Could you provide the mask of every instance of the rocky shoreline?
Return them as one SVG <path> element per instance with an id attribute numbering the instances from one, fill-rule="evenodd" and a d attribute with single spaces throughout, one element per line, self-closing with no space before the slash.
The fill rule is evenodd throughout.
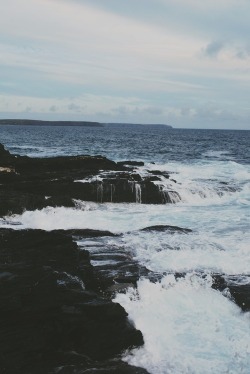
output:
<path id="1" fill-rule="evenodd" d="M 140 276 L 147 276 L 153 281 L 159 280 L 159 276 L 140 266 L 129 254 L 106 245 L 105 238 L 116 237 L 113 233 L 107 231 L 89 230 L 60 230 L 48 232 L 40 230 L 15 230 L 7 228 L 0 228 L 0 333 L 1 337 L 0 362 L 1 373 L 8 374 L 16 373 L 25 374 L 79 374 L 88 373 L 147 374 L 146 370 L 130 366 L 120 359 L 125 350 L 144 345 L 142 333 L 136 329 L 128 318 L 126 311 L 118 304 L 111 301 L 115 292 L 123 292 L 129 287 L 135 287 Z M 176 183 L 169 174 L 155 170 L 142 176 L 135 167 L 142 164 L 134 161 L 116 163 L 101 156 L 84 156 L 45 158 L 43 159 L 12 155 L 0 144 L 0 217 L 5 218 L 12 214 L 20 214 L 26 210 L 32 210 L 58 206 L 75 207 L 78 200 L 101 202 L 130 202 L 162 204 L 175 202 L 179 194 L 171 188 Z M 220 274 L 213 274 L 213 287 L 227 295 L 246 312 L 250 310 L 249 286 L 234 284 L 234 279 Z M 187 236 L 192 230 L 171 226 L 152 226 L 143 229 L 147 231 L 166 231 L 170 234 L 177 231 Z M 100 240 L 99 249 L 89 251 L 86 243 L 94 238 Z M 170 180 L 169 190 L 162 190 L 161 179 Z M 177 278 L 186 274 L 175 274 Z M 105 264 L 107 257 L 112 260 Z"/>
<path id="2" fill-rule="evenodd" d="M 6 374 L 19 373 L 29 374 L 42 373 L 117 373 L 122 374 L 133 373 L 144 374 L 146 370 L 129 366 L 119 358 L 125 350 L 144 344 L 141 332 L 135 329 L 127 317 L 127 313 L 119 304 L 112 302 L 111 297 L 104 294 L 102 278 L 96 275 L 91 264 L 88 251 L 79 248 L 73 239 L 74 236 L 89 237 L 102 237 L 112 233 L 92 230 L 79 230 L 46 232 L 41 230 L 15 230 L 1 228 L 0 233 L 0 297 L 1 301 L 0 312 L 0 323 L 1 345 L 0 362 L 1 372 Z M 75 178 L 89 177 L 101 170 L 117 170 L 118 166 L 113 162 L 101 157 L 80 156 L 45 159 L 34 159 L 12 155 L 0 144 L 0 217 L 29 210 L 40 209 L 46 206 L 75 206 L 74 199 L 79 197 L 91 201 L 93 192 L 91 184 L 85 188 L 83 183 L 74 183 Z M 112 281 L 107 280 L 107 288 Z"/>
<path id="3" fill-rule="evenodd" d="M 127 161 L 116 163 L 101 156 L 90 156 L 86 155 L 67 157 L 39 158 L 31 158 L 24 156 L 16 156 L 11 154 L 0 144 L 0 215 L 19 214 L 26 210 L 41 209 L 48 206 L 57 206 L 74 207 L 76 199 L 87 201 L 125 203 L 136 202 L 148 204 L 156 204 L 171 203 L 175 199 L 179 199 L 178 193 L 171 188 L 174 182 L 173 178 L 167 191 L 160 183 L 162 177 L 166 180 L 170 179 L 170 174 L 151 171 L 143 177 L 135 170 L 134 166 L 138 166 L 138 162 Z"/>
<path id="4" fill-rule="evenodd" d="M 0 279 L 1 287 L 0 296 L 1 302 L 0 311 L 1 357 L 1 373 L 81 373 L 85 372 L 118 373 L 146 373 L 146 371 L 131 367 L 120 361 L 119 356 L 124 350 L 144 344 L 142 334 L 128 321 L 126 311 L 118 304 L 114 303 L 107 297 L 103 297 L 98 280 L 90 263 L 89 254 L 86 250 L 80 250 L 69 234 L 58 232 L 47 232 L 40 230 L 28 230 L 18 231 L 7 229 L 0 229 Z M 92 235 L 107 235 L 107 233 L 93 232 Z"/>

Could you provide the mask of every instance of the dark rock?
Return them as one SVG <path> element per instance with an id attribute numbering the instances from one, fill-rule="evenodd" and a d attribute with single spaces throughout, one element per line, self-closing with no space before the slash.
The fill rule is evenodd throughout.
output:
<path id="1" fill-rule="evenodd" d="M 0 161 L 1 165 L 0 166 L 4 166 L 8 165 L 9 167 L 9 163 L 10 163 L 14 160 L 14 156 L 11 155 L 9 151 L 6 150 L 2 144 L 0 144 Z"/>
<path id="2" fill-rule="evenodd" d="M 11 214 L 19 214 L 26 210 L 30 210 L 41 209 L 47 206 L 57 207 L 55 206 L 75 207 L 74 200 L 78 200 L 102 202 L 112 202 L 116 203 L 123 202 L 133 202 L 149 204 L 159 204 L 172 203 L 181 199 L 176 191 L 167 191 L 161 186 L 154 183 L 160 181 L 159 175 L 163 175 L 163 173 L 157 172 L 148 176 L 143 177 L 132 169 L 125 167 L 122 162 L 118 164 L 101 156 L 94 157 L 85 155 L 79 156 L 58 157 L 48 158 L 31 158 L 24 156 L 13 156 L 0 145 L 0 216 Z M 130 161 L 130 163 L 141 165 L 141 162 Z M 167 179 L 169 175 L 164 175 Z"/>
<path id="3" fill-rule="evenodd" d="M 157 176 L 162 176 L 167 179 L 169 179 L 169 172 L 165 172 L 157 170 L 147 170 L 147 172 L 153 174 Z"/>
<path id="4" fill-rule="evenodd" d="M 167 232 L 172 234 L 177 232 L 180 233 L 188 233 L 192 232 L 192 230 L 187 228 L 182 228 L 177 226 L 163 225 L 157 225 L 153 226 L 150 226 L 142 229 L 141 231 L 157 231 L 162 232 L 167 231 Z"/>
<path id="5" fill-rule="evenodd" d="M 110 244 L 110 240 L 104 237 L 100 240 L 94 240 L 92 245 L 90 239 L 88 242 L 88 246 L 86 247 L 89 251 L 89 257 L 93 266 L 94 279 L 96 283 L 92 287 L 92 288 L 96 287 L 98 291 L 111 298 L 117 292 L 122 292 L 130 286 L 136 287 L 140 276 L 150 276 L 151 272 L 147 268 L 142 266 L 133 259 L 133 254 L 128 251 L 125 251 L 123 246 L 120 242 L 119 235 L 114 245 Z M 84 241 L 79 242 L 80 249 L 85 248 Z"/>
<path id="6" fill-rule="evenodd" d="M 161 181 L 161 179 L 157 176 L 153 175 L 155 176 L 150 176 L 144 179 L 147 181 L 152 182 L 157 181 Z"/>
<path id="7" fill-rule="evenodd" d="M 31 193 L 21 192 L 13 190 L 7 186 L 0 186 L 0 216 L 10 215 L 11 214 L 21 214 L 25 210 L 30 210 L 41 209 L 48 205 L 44 196 L 35 193 Z"/>
<path id="8" fill-rule="evenodd" d="M 94 367 L 86 369 L 86 368 L 81 367 L 81 365 L 74 365 L 57 368 L 57 370 L 50 374 L 107 374 L 148 374 L 148 371 L 144 369 L 133 366 L 131 366 L 123 362 L 116 360 L 114 361 L 110 361 L 102 362 L 101 364 L 97 363 Z"/>
<path id="9" fill-rule="evenodd" d="M 119 234 L 115 234 L 109 231 L 102 230 L 86 229 L 72 229 L 68 230 L 55 230 L 55 232 L 59 232 L 70 235 L 71 236 L 81 237 L 81 238 L 85 237 L 90 238 L 99 237 L 103 237 L 108 236 L 115 237 L 119 236 Z"/>
<path id="10" fill-rule="evenodd" d="M 222 292 L 226 290 L 229 291 L 228 294 L 231 299 L 232 300 L 244 311 L 250 311 L 250 283 L 246 284 L 241 284 L 241 283 L 237 281 L 237 277 L 226 277 L 222 275 L 217 274 L 212 274 L 213 282 L 212 288 L 213 288 Z"/>
<path id="11" fill-rule="evenodd" d="M 212 288 L 220 291 L 224 291 L 227 287 L 227 284 L 223 276 L 222 276 L 218 274 L 213 274 L 212 277 L 213 281 Z"/>
<path id="12" fill-rule="evenodd" d="M 235 302 L 238 306 L 240 306 L 243 311 L 250 311 L 250 284 L 242 285 L 236 285 L 238 284 L 230 285 L 229 283 L 228 287 L 231 294 Z"/>
<path id="13" fill-rule="evenodd" d="M 72 356 L 66 352 L 75 352 L 78 362 L 84 370 L 96 367 L 96 361 L 108 360 L 122 353 L 126 349 L 143 344 L 142 334 L 131 325 L 127 318 L 127 314 L 121 306 L 104 298 L 97 291 L 95 276 L 88 252 L 78 248 L 71 238 L 60 231 L 54 232 L 45 232 L 41 230 L 30 230 L 18 231 L 7 229 L 0 229 L 0 333 L 1 337 L 0 346 L 0 352 L 1 372 L 6 374 L 19 373 L 23 374 L 50 373 L 56 368 L 63 366 L 70 367 L 72 362 Z"/>

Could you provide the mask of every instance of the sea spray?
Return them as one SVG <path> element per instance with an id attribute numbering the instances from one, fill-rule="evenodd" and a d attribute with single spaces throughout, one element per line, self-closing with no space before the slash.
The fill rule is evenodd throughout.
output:
<path id="1" fill-rule="evenodd" d="M 211 288 L 211 279 L 208 275 L 205 279 L 194 273 L 189 273 L 185 278 L 175 279 L 173 275 L 165 276 L 161 282 L 153 283 L 146 279 L 138 281 L 138 290 L 131 289 L 125 294 L 117 294 L 115 301 L 120 303 L 126 310 L 138 329 L 143 331 L 145 344 L 143 348 L 133 350 L 123 357 L 130 364 L 145 367 L 151 374 L 188 374 L 241 373 L 248 374 L 250 362 L 250 327 L 249 314 L 242 314 L 240 309 L 230 300 Z"/>

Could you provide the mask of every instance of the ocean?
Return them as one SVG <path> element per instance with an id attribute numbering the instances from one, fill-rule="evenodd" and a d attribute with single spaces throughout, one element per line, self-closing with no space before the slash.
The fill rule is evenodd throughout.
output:
<path id="1" fill-rule="evenodd" d="M 221 292 L 212 288 L 212 274 L 221 274 L 229 284 L 250 285 L 250 131 L 172 129 L 149 126 L 117 126 L 107 125 L 103 128 L 46 126 L 0 126 L 0 142 L 12 153 L 34 157 L 87 154 L 105 156 L 114 161 L 133 160 L 144 162 L 144 166 L 137 166 L 137 172 L 142 175 L 154 170 L 168 172 L 180 197 L 171 204 L 141 204 L 139 197 L 136 203 L 104 203 L 80 202 L 75 208 L 49 207 L 39 211 L 29 211 L 8 218 L 8 227 L 19 228 L 37 228 L 46 230 L 80 228 L 107 230 L 123 235 L 105 239 L 105 244 L 95 239 L 88 241 L 88 250 L 96 253 L 102 244 L 130 254 L 142 266 L 157 274 L 158 280 L 153 281 L 142 276 L 138 283 L 137 289 L 129 288 L 126 293 L 119 293 L 113 298 L 123 306 L 136 327 L 142 331 L 145 343 L 143 347 L 124 353 L 123 359 L 128 363 L 145 368 L 152 374 L 205 374 L 240 373 L 249 374 L 250 362 L 250 313 L 242 311 L 234 302 L 228 290 Z M 168 225 L 191 229 L 192 233 L 161 231 L 139 231 L 147 226 Z M 7 223 L 0 223 L 5 228 Z M 79 240 L 80 246 L 85 244 Z"/>

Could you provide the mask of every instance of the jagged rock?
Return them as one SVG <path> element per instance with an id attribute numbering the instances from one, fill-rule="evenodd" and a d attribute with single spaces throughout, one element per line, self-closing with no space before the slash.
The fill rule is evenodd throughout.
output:
<path id="1" fill-rule="evenodd" d="M 234 277 L 234 282 L 230 277 L 226 277 L 222 275 L 218 274 L 212 274 L 213 282 L 212 288 L 216 289 L 222 292 L 226 290 L 227 290 L 226 295 L 228 295 L 231 299 L 233 301 L 244 311 L 250 311 L 250 281 L 246 284 L 242 284 L 237 282 L 237 276 Z"/>
<path id="2" fill-rule="evenodd" d="M 237 305 L 239 305 L 243 311 L 250 311 L 250 284 L 245 284 L 247 285 L 229 285 L 228 287 L 233 298 Z"/>
<path id="3" fill-rule="evenodd" d="M 103 230 L 85 229 L 71 229 L 69 230 L 54 230 L 54 232 L 60 232 L 64 234 L 67 234 L 71 236 L 82 237 L 80 238 L 86 237 L 90 238 L 89 237 L 93 238 L 98 237 L 103 237 L 108 236 L 115 237 L 119 236 L 119 234 L 115 234 L 109 231 Z"/>
<path id="4" fill-rule="evenodd" d="M 125 251 L 123 246 L 118 244 L 119 243 L 113 245 L 109 242 L 109 238 L 105 239 L 104 235 L 102 239 L 91 241 L 91 235 L 88 238 L 88 244 L 85 248 L 84 240 L 79 242 L 79 246 L 81 249 L 86 248 L 89 250 L 89 257 L 93 266 L 94 278 L 96 282 L 92 287 L 96 287 L 98 291 L 107 296 L 114 296 L 115 292 L 124 292 L 124 290 L 131 286 L 136 287 L 138 279 L 143 276 L 151 277 L 151 272 L 146 267 L 142 266 L 136 261 L 133 259 L 133 255 L 128 251 Z M 117 235 L 119 241 L 119 234 L 118 236 Z"/>
<path id="5" fill-rule="evenodd" d="M 123 163 L 116 163 L 101 156 L 76 156 L 45 158 L 31 158 L 24 156 L 12 156 L 1 144 L 0 149 L 0 216 L 11 214 L 19 214 L 26 210 L 42 209 L 47 206 L 57 207 L 55 206 L 75 207 L 74 199 L 88 201 L 101 202 L 132 202 L 150 204 L 160 204 L 171 203 L 180 200 L 178 193 L 170 189 L 166 190 L 159 184 L 161 180 L 159 176 L 168 178 L 169 176 L 159 172 L 142 177 L 135 169 L 126 167 Z M 130 161 L 130 166 L 144 164 L 136 161 Z"/>
<path id="6" fill-rule="evenodd" d="M 147 170 L 148 173 L 153 174 L 157 176 L 163 176 L 167 179 L 169 179 L 169 176 L 170 172 L 165 172 L 157 170 Z"/>
<path id="7" fill-rule="evenodd" d="M 242 277 L 238 275 L 234 275 L 236 276 L 231 276 L 227 277 L 221 276 L 222 279 L 221 284 L 224 281 L 225 286 L 223 291 L 225 292 L 226 290 L 226 295 L 228 295 L 231 299 L 233 301 L 244 311 L 250 311 L 250 280 L 249 276 L 246 276 L 244 281 L 242 284 Z M 220 277 L 219 275 L 218 278 Z"/>
<path id="8" fill-rule="evenodd" d="M 8 167 L 9 165 L 13 160 L 14 158 L 15 157 L 11 155 L 9 151 L 6 150 L 2 144 L 0 144 L 0 160 L 1 164 L 0 166 L 2 166 L 2 167 L 7 165 Z"/>
<path id="9" fill-rule="evenodd" d="M 71 237 L 60 232 L 45 232 L 41 230 L 28 230 L 18 231 L 7 229 L 0 229 L 0 333 L 1 337 L 0 352 L 1 372 L 7 374 L 18 373 L 22 374 L 49 373 L 57 367 L 70 365 L 66 358 L 68 352 L 76 352 L 79 362 L 84 370 L 95 367 L 94 360 L 103 361 L 114 358 L 126 349 L 143 344 L 142 334 L 129 323 L 125 310 L 118 304 L 112 302 L 107 298 L 103 298 L 97 291 L 95 276 L 87 251 L 80 250 Z M 64 364 L 58 359 L 65 354 Z"/>
<path id="10" fill-rule="evenodd" d="M 223 276 L 222 276 L 218 274 L 213 274 L 212 277 L 213 281 L 212 288 L 218 290 L 222 292 L 223 291 L 227 288 L 227 284 Z"/>

